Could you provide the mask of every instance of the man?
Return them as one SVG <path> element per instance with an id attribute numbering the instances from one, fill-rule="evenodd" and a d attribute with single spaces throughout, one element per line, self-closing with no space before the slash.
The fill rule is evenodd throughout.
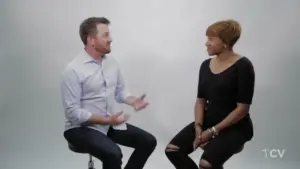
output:
<path id="1" fill-rule="evenodd" d="M 122 154 L 121 150 L 117 144 L 131 147 L 135 149 L 124 169 L 142 169 L 155 148 L 157 143 L 155 137 L 149 133 L 139 128 L 127 123 L 128 117 L 121 112 L 117 113 L 113 110 L 114 101 L 132 106 L 137 112 L 145 107 L 149 104 L 144 100 L 145 95 L 138 97 L 130 96 L 125 87 L 121 72 L 117 62 L 112 57 L 105 55 L 111 52 L 110 45 L 112 41 L 110 35 L 109 27 L 110 21 L 103 17 L 90 17 L 83 21 L 80 26 L 80 36 L 85 48 L 72 62 L 67 65 L 62 75 L 62 84 L 61 89 L 66 121 L 64 136 L 67 141 L 73 146 L 83 148 L 93 156 L 102 161 L 103 165 L 103 169 L 121 169 L 122 163 Z"/>

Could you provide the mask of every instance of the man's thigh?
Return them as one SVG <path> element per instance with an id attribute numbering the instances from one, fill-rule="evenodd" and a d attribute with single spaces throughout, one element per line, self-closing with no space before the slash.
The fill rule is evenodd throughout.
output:
<path id="1" fill-rule="evenodd" d="M 91 129 L 84 127 L 80 127 L 82 128 L 75 128 L 65 132 L 64 135 L 67 141 L 76 147 L 87 150 L 91 155 L 96 157 L 101 160 L 104 161 L 110 158 L 118 159 L 122 159 L 122 154 L 121 150 L 117 144 L 101 132 Z"/>
<path id="2" fill-rule="evenodd" d="M 117 130 L 110 128 L 109 132 L 108 133 L 108 137 L 110 138 L 117 143 L 121 145 L 129 147 L 136 148 L 144 146 L 151 146 L 155 147 L 157 143 L 156 140 L 156 139 L 153 135 L 146 131 L 133 125 L 127 123 L 127 130 Z"/>

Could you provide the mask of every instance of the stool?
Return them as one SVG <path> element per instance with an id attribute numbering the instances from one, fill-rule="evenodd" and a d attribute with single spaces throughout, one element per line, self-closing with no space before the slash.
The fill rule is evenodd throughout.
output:
<path id="1" fill-rule="evenodd" d="M 87 154 L 88 152 L 84 149 L 78 148 L 69 143 L 68 142 L 68 146 L 70 150 L 76 153 L 78 153 Z M 90 155 L 89 153 L 88 169 L 95 169 L 94 167 L 94 163 L 92 157 L 91 153 Z"/>

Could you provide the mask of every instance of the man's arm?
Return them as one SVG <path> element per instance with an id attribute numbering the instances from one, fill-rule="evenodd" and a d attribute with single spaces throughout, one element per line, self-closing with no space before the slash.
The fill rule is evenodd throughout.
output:
<path id="1" fill-rule="evenodd" d="M 96 115 L 92 113 L 85 109 L 82 109 L 80 105 L 80 100 L 82 88 L 81 87 L 81 83 L 76 73 L 73 69 L 69 68 L 63 72 L 62 79 L 61 88 L 62 100 L 65 114 L 66 118 L 73 122 L 72 123 L 80 125 L 85 123 L 90 124 L 109 124 L 109 119 L 101 116 Z"/>
<path id="2" fill-rule="evenodd" d="M 126 104 L 130 106 L 133 106 L 134 101 L 136 100 L 136 97 L 131 95 L 129 91 L 127 91 L 125 84 L 124 79 L 120 70 L 119 68 L 118 72 L 117 83 L 115 94 L 115 98 L 118 103 L 122 104 L 122 103 Z"/>

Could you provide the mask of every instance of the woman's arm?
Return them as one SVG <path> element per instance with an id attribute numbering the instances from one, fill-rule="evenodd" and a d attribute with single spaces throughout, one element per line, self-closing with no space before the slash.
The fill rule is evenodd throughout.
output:
<path id="1" fill-rule="evenodd" d="M 203 122 L 203 118 L 204 110 L 205 100 L 202 98 L 197 98 L 194 108 L 194 109 L 195 125 L 201 127 L 202 129 Z"/>
<path id="2" fill-rule="evenodd" d="M 245 60 L 245 61 L 239 63 L 238 68 L 238 87 L 237 108 L 230 113 L 225 119 L 215 126 L 216 130 L 219 132 L 228 127 L 238 122 L 239 121 L 249 113 L 250 106 L 252 103 L 253 96 L 254 94 L 255 78 L 255 74 L 253 66 L 250 60 L 246 59 Z"/>
<path id="3" fill-rule="evenodd" d="M 203 78 L 205 71 L 204 73 L 204 68 L 206 61 L 205 61 L 201 64 L 199 72 L 198 86 L 197 93 L 197 97 L 194 108 L 194 109 L 195 127 L 199 126 L 202 130 L 203 121 L 203 117 L 205 104 L 206 102 L 204 94 L 203 83 Z"/>
<path id="4" fill-rule="evenodd" d="M 239 102 L 237 108 L 228 115 L 225 119 L 215 126 L 216 130 L 219 132 L 232 125 L 236 123 L 244 117 L 249 113 L 249 109 L 250 105 L 245 104 L 241 104 Z"/>

